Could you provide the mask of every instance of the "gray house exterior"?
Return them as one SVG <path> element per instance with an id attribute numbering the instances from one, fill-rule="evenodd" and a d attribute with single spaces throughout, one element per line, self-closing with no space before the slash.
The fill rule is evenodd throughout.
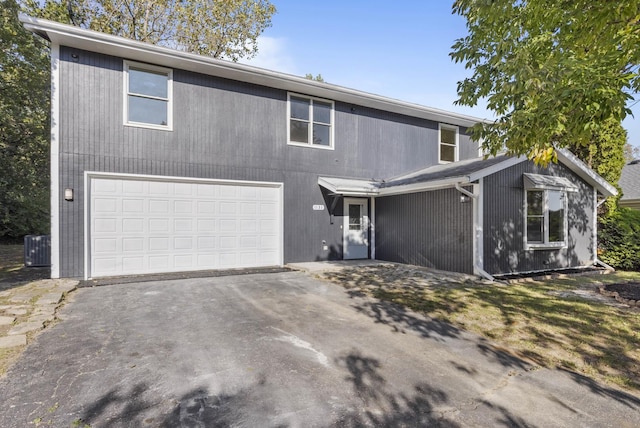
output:
<path id="1" fill-rule="evenodd" d="M 614 195 L 616 190 L 567 152 L 561 152 L 559 164 L 543 170 L 524 159 L 501 156 L 484 160 L 465 130 L 479 119 L 261 69 L 198 56 L 48 21 L 21 16 L 26 28 L 52 42 L 52 276 L 89 278 L 150 273 L 267 266 L 314 260 L 372 258 L 486 275 L 588 266 L 597 262 L 595 210 L 599 197 Z M 527 200 L 538 212 L 526 211 Z"/>
<path id="2" fill-rule="evenodd" d="M 622 195 L 618 202 L 619 206 L 640 210 L 640 160 L 633 160 L 623 167 L 618 184 L 622 191 Z"/>

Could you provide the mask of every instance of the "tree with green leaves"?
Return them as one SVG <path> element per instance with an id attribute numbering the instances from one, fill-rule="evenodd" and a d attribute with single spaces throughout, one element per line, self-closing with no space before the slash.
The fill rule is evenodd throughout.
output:
<path id="1" fill-rule="evenodd" d="M 15 0 L 0 0 L 0 239 L 17 239 L 27 234 L 47 233 L 49 228 L 49 126 L 50 112 L 49 105 L 50 89 L 48 48 L 42 39 L 25 31 L 17 18 L 19 6 Z"/>
<path id="2" fill-rule="evenodd" d="M 310 73 L 307 73 L 305 76 L 306 79 L 321 82 L 325 82 L 324 79 L 321 74 L 317 74 L 314 78 L 314 75 Z"/>
<path id="3" fill-rule="evenodd" d="M 619 124 L 630 112 L 626 105 L 640 86 L 640 48 L 640 0 L 615 1 L 567 0 L 456 0 L 452 10 L 466 19 L 468 35 L 455 42 L 451 56 L 457 62 L 464 63 L 474 74 L 458 83 L 458 104 L 472 106 L 484 98 L 489 109 L 497 114 L 498 119 L 490 123 L 480 123 L 472 128 L 474 138 L 483 141 L 484 148 L 492 155 L 506 148 L 512 154 L 526 154 L 542 166 L 555 159 L 554 147 L 570 147 L 579 152 L 598 153 L 589 148 L 609 135 L 613 123 Z"/>
<path id="4" fill-rule="evenodd" d="M 0 0 L 0 240 L 17 239 L 26 234 L 48 233 L 49 224 L 49 158 L 50 82 L 49 49 L 45 41 L 25 30 L 18 19 L 19 11 L 34 16 L 196 53 L 235 61 L 241 58 L 254 56 L 257 51 L 257 38 L 270 24 L 276 8 L 267 0 L 186 1 L 178 0 Z"/>
<path id="5" fill-rule="evenodd" d="M 235 61 L 241 58 L 252 58 L 257 52 L 257 37 L 271 25 L 271 17 L 276 11 L 275 6 L 267 0 L 199 0 L 195 1 L 173 0 L 23 0 L 25 11 L 37 17 L 72 23 L 81 27 L 203 55 Z"/>

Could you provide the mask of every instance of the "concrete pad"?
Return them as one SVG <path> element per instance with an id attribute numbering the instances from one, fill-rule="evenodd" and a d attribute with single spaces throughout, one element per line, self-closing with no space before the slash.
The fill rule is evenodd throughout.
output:
<path id="1" fill-rule="evenodd" d="M 640 427 L 640 397 L 598 383 L 568 371 L 542 369 L 504 353 L 482 338 L 391 304 L 351 294 L 339 286 L 313 279 L 301 272 L 136 283 L 80 289 L 72 302 L 59 309 L 64 319 L 39 335 L 0 384 L 3 409 L 0 413 L 0 426 L 27 426 L 40 416 L 52 426 L 69 426 L 79 420 L 91 426 L 157 426 L 316 427 L 406 426 L 477 427 L 509 426 L 532 427 Z"/>
<path id="2" fill-rule="evenodd" d="M 6 348 L 10 348 L 19 346 L 23 346 L 27 344 L 27 340 L 26 335 L 15 335 L 11 336 L 0 337 L 0 349 Z"/>
<path id="3" fill-rule="evenodd" d="M 59 291 L 55 292 L 51 292 L 47 293 L 42 296 L 37 300 L 36 305 L 56 305 L 62 301 L 63 293 Z"/>
<path id="4" fill-rule="evenodd" d="M 362 266 L 377 266 L 390 264 L 389 262 L 379 261 L 366 259 L 368 260 L 348 260 L 326 261 L 314 262 L 292 263 L 286 265 L 293 269 L 313 273 L 318 273 L 330 271 L 338 271 L 347 268 Z"/>
<path id="5" fill-rule="evenodd" d="M 15 322 L 15 317 L 9 316 L 0 316 L 0 326 L 5 326 L 13 324 L 14 320 Z"/>
<path id="6" fill-rule="evenodd" d="M 20 323 L 13 327 L 7 334 L 10 335 L 20 335 L 25 334 L 29 332 L 40 330 L 43 328 L 43 322 L 36 321 L 32 322 L 28 321 L 29 322 Z"/>

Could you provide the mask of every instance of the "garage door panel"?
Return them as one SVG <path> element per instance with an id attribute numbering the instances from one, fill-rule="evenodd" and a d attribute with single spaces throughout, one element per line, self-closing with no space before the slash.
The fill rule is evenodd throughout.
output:
<path id="1" fill-rule="evenodd" d="M 90 184 L 90 273 L 92 277 L 209 269 L 218 269 L 277 265 L 281 263 L 281 203 L 281 191 L 278 185 L 260 186 L 240 184 L 199 183 L 92 177 Z"/>
<path id="2" fill-rule="evenodd" d="M 169 200 L 165 200 L 153 199 L 149 201 L 149 212 L 155 214 L 168 214 L 170 213 L 169 206 Z"/>

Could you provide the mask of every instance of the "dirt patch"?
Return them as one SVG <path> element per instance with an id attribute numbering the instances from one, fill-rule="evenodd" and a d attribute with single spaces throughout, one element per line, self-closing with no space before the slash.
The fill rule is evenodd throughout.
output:
<path id="1" fill-rule="evenodd" d="M 8 289 L 19 285 L 38 280 L 50 278 L 50 267 L 26 267 L 24 264 L 24 246 L 20 244 L 18 245 L 0 245 L 0 291 Z"/>
<path id="2" fill-rule="evenodd" d="M 640 306 L 640 282 L 627 282 L 629 283 L 609 284 L 603 285 L 600 287 L 600 291 L 603 295 L 615 298 L 617 301 L 628 304 L 632 306 Z"/>

